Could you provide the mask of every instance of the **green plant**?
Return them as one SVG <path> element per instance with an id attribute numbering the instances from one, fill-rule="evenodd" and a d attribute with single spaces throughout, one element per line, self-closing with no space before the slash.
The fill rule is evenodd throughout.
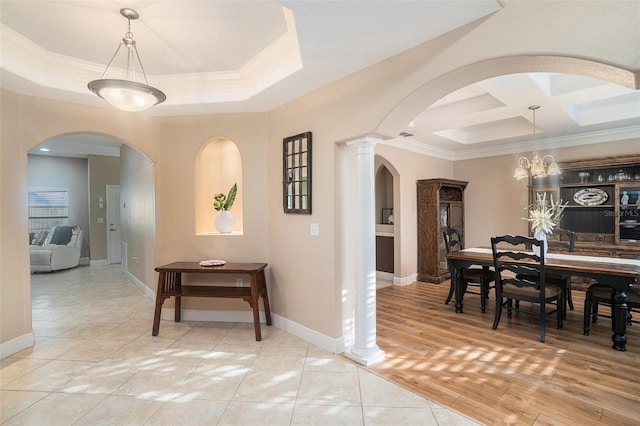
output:
<path id="1" fill-rule="evenodd" d="M 213 205 L 216 211 L 228 211 L 232 206 L 235 200 L 237 192 L 237 185 L 235 182 L 226 196 L 222 193 L 216 194 L 214 198 Z"/>
<path id="2" fill-rule="evenodd" d="M 561 220 L 564 210 L 568 203 L 568 202 L 562 204 L 562 200 L 554 204 L 553 195 L 550 196 L 550 203 L 547 203 L 546 198 L 546 193 L 538 193 L 536 196 L 536 202 L 533 204 L 527 207 L 529 214 L 528 218 L 521 218 L 530 222 L 531 222 L 531 227 L 534 232 L 541 231 L 551 235 L 553 230 Z"/>

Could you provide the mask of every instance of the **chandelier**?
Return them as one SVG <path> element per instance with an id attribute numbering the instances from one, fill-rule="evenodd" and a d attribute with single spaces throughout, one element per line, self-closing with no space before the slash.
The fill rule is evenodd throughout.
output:
<path id="1" fill-rule="evenodd" d="M 554 158 L 552 155 L 545 155 L 541 157 L 536 150 L 535 147 L 536 122 L 535 115 L 536 110 L 541 107 L 538 105 L 532 105 L 527 108 L 532 111 L 533 119 L 533 129 L 534 147 L 533 156 L 531 161 L 525 157 L 519 157 L 514 173 L 514 178 L 520 180 L 529 176 L 529 174 L 535 178 L 540 178 L 550 176 L 560 175 L 561 171 Z"/>
<path id="2" fill-rule="evenodd" d="M 127 8 L 122 8 L 119 13 L 128 20 L 128 30 L 99 80 L 88 82 L 88 89 L 118 109 L 131 112 L 142 111 L 165 101 L 166 95 L 161 91 L 149 85 L 136 47 L 136 43 L 131 32 L 131 20 L 138 19 L 139 15 L 137 11 Z M 104 78 L 123 45 L 126 49 L 126 79 Z M 144 83 L 136 81 L 139 73 L 144 79 Z M 139 71 L 136 71 L 136 60 Z"/>

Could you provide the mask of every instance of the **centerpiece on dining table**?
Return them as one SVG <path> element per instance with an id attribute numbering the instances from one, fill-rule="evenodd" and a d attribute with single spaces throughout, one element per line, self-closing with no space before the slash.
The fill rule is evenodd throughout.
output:
<path id="1" fill-rule="evenodd" d="M 559 202 L 554 202 L 553 195 L 550 195 L 550 201 L 547 203 L 547 193 L 536 193 L 536 202 L 527 207 L 528 212 L 528 218 L 523 218 L 531 223 L 531 228 L 535 239 L 544 241 L 544 246 L 545 254 L 548 248 L 546 236 L 553 233 L 553 229 L 560 223 L 564 210 L 569 202 L 563 204 L 561 199 Z M 535 254 L 539 256 L 539 248 L 535 246 L 533 248 Z"/>

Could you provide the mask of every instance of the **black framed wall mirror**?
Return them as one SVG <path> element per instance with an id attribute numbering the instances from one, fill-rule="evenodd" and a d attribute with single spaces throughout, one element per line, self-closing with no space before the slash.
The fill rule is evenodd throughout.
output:
<path id="1" fill-rule="evenodd" d="M 306 214 L 311 214 L 312 210 L 312 132 L 306 132 L 294 136 L 288 137 L 283 139 L 283 207 L 285 213 Z"/>

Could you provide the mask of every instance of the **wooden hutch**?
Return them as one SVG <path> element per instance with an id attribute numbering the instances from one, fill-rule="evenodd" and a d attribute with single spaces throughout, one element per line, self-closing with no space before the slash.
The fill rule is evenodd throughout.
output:
<path id="1" fill-rule="evenodd" d="M 447 264 L 446 253 L 442 232 L 444 228 L 448 226 L 460 229 L 464 239 L 464 190 L 469 182 L 447 179 L 428 179 L 417 181 L 417 201 L 418 281 L 440 283 L 449 278 L 450 274 Z"/>
<path id="2" fill-rule="evenodd" d="M 640 257 L 640 155 L 621 156 L 559 163 L 562 175 L 543 178 L 530 178 L 529 187 L 529 202 L 534 204 L 537 193 L 547 192 L 547 201 L 552 194 L 555 200 L 569 201 L 559 227 L 576 232 L 575 252 L 590 255 L 612 256 L 634 258 Z"/>

